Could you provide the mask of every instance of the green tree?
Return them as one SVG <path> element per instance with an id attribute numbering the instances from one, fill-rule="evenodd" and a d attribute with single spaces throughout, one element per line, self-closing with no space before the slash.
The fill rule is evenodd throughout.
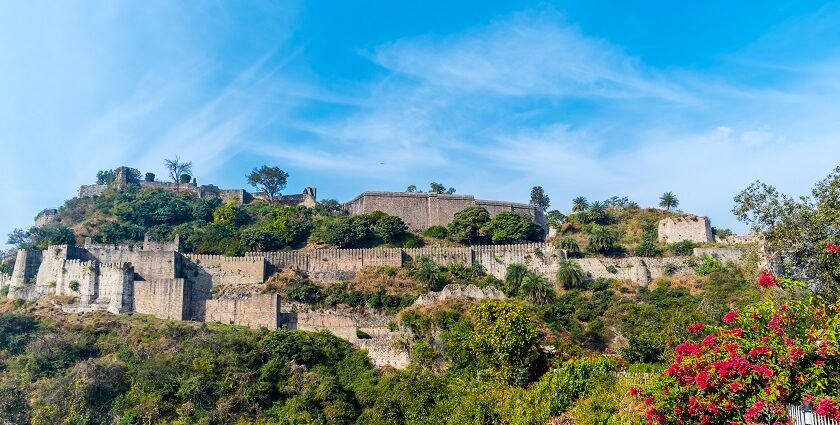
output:
<path id="1" fill-rule="evenodd" d="M 407 187 L 406 192 L 410 193 L 414 193 L 417 192 L 417 186 L 412 184 Z"/>
<path id="2" fill-rule="evenodd" d="M 560 226 L 567 221 L 568 217 L 564 214 L 557 210 L 551 210 L 546 215 L 546 220 L 548 225 L 556 230 L 560 230 Z"/>
<path id="3" fill-rule="evenodd" d="M 221 206 L 213 213 L 213 223 L 222 223 L 230 226 L 234 228 L 238 228 L 248 223 L 250 218 L 246 211 L 242 208 L 234 203 L 228 203 Z"/>
<path id="4" fill-rule="evenodd" d="M 144 180 L 148 182 L 154 182 L 156 177 L 154 173 L 150 172 L 146 172 L 148 173 L 145 173 L 145 177 Z"/>
<path id="5" fill-rule="evenodd" d="M 574 198 L 572 202 L 573 204 L 572 208 L 572 212 L 582 212 L 589 208 L 589 204 L 588 200 L 584 197 L 580 196 L 575 198 Z"/>
<path id="6" fill-rule="evenodd" d="M 592 202 L 586 210 L 578 213 L 582 222 L 587 223 L 596 223 L 603 224 L 609 221 L 609 215 L 607 212 L 605 204 L 598 201 L 594 201 L 596 202 Z"/>
<path id="7" fill-rule="evenodd" d="M 660 198 L 659 206 L 669 211 L 673 208 L 678 207 L 679 201 L 675 195 L 671 192 L 665 192 Z"/>
<path id="8" fill-rule="evenodd" d="M 807 282 L 827 298 L 836 300 L 840 291 L 840 257 L 826 249 L 827 244 L 840 244 L 840 167 L 836 167 L 829 175 L 814 186 L 810 195 L 797 199 L 779 193 L 773 186 L 757 181 L 735 196 L 733 212 L 739 220 L 749 225 L 752 231 L 761 234 L 772 265 L 778 272 Z"/>
<path id="9" fill-rule="evenodd" d="M 652 223 L 648 223 L 644 227 L 643 233 L 639 244 L 635 250 L 635 255 L 643 257 L 655 257 L 662 254 L 662 249 L 657 245 L 658 233 L 656 225 Z"/>
<path id="10" fill-rule="evenodd" d="M 524 215 L 511 212 L 501 212 L 480 228 L 480 234 L 489 236 L 492 243 L 497 244 L 506 244 L 517 243 L 527 241 L 541 241 L 544 236 L 543 229 L 532 221 L 530 217 Z"/>
<path id="11" fill-rule="evenodd" d="M 531 189 L 530 198 L 530 204 L 536 206 L 540 208 L 544 211 L 546 211 L 550 205 L 550 198 L 545 194 L 544 189 L 540 186 L 535 186 Z"/>
<path id="12" fill-rule="evenodd" d="M 556 274 L 557 282 L 566 289 L 581 288 L 585 280 L 585 274 L 578 262 L 572 259 L 560 259 L 558 262 L 558 269 Z"/>
<path id="13" fill-rule="evenodd" d="M 580 248 L 578 243 L 575 238 L 570 236 L 566 236 L 561 239 L 558 243 L 558 247 L 564 250 L 570 254 L 575 254 L 580 252 Z"/>
<path id="14" fill-rule="evenodd" d="M 452 221 L 449 225 L 449 233 L 453 240 L 463 243 L 474 244 L 479 244 L 485 240 L 480 231 L 483 226 L 490 221 L 490 215 L 488 211 L 480 207 L 468 207 L 455 214 Z"/>
<path id="15" fill-rule="evenodd" d="M 490 376 L 499 380 L 510 383 L 514 381 L 520 370 L 527 368 L 538 355 L 538 334 L 536 325 L 529 317 L 526 309 L 521 305 L 511 302 L 490 301 L 479 304 L 470 309 L 470 315 L 473 322 L 473 330 L 467 342 L 468 349 L 475 357 L 477 362 L 480 366 L 487 367 Z"/>
<path id="16" fill-rule="evenodd" d="M 444 281 L 443 273 L 439 266 L 427 257 L 420 257 L 416 262 L 414 276 L 430 290 L 441 290 L 440 286 Z"/>
<path id="17" fill-rule="evenodd" d="M 520 293 L 525 300 L 538 305 L 542 305 L 550 303 L 554 298 L 554 288 L 550 282 L 545 278 L 535 273 L 528 273 L 523 279 L 520 289 Z"/>
<path id="18" fill-rule="evenodd" d="M 271 167 L 264 165 L 258 168 L 254 168 L 247 176 L 248 184 L 259 190 L 263 191 L 266 195 L 270 204 L 274 202 L 276 197 L 280 195 L 281 191 L 286 187 L 289 174 L 282 170 L 277 166 Z"/>
<path id="19" fill-rule="evenodd" d="M 454 188 L 450 187 L 447 189 L 443 184 L 435 182 L 431 182 L 430 185 L 430 193 L 439 194 L 453 194 L 457 191 Z"/>
<path id="20" fill-rule="evenodd" d="M 402 240 L 408 230 L 408 228 L 404 221 L 400 218 L 395 216 L 386 216 L 377 221 L 375 227 L 375 234 L 387 243 L 395 243 Z"/>
<path id="21" fill-rule="evenodd" d="M 97 172 L 96 179 L 96 184 L 101 185 L 107 185 L 115 180 L 115 170 L 101 170 Z"/>
<path id="22" fill-rule="evenodd" d="M 615 234 L 607 228 L 602 226 L 594 225 L 592 228 L 588 239 L 589 249 L 596 252 L 606 252 L 611 250 L 616 247 L 617 238 Z"/>
<path id="23" fill-rule="evenodd" d="M 504 280 L 512 295 L 517 293 L 528 271 L 527 267 L 521 263 L 513 263 L 507 266 Z"/>

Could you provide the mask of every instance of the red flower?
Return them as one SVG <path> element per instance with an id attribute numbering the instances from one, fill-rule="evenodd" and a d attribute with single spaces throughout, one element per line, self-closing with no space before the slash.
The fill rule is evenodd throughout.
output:
<path id="1" fill-rule="evenodd" d="M 640 389 L 636 387 L 631 387 L 629 390 L 629 394 L 632 396 L 638 396 L 640 393 Z"/>
<path id="2" fill-rule="evenodd" d="M 738 311 L 730 311 L 724 315 L 723 319 L 725 323 L 731 323 L 735 321 L 738 317 L 739 313 Z"/>
<path id="3" fill-rule="evenodd" d="M 763 270 L 758 280 L 758 284 L 765 288 L 775 287 L 778 283 L 778 279 L 774 276 L 767 270 Z"/>
<path id="4" fill-rule="evenodd" d="M 703 324 L 698 322 L 688 326 L 687 330 L 692 333 L 698 333 L 702 330 L 704 326 Z"/>
<path id="5" fill-rule="evenodd" d="M 831 243 L 827 243 L 826 246 L 827 251 L 828 251 L 835 254 L 840 254 L 840 245 L 836 245 Z"/>

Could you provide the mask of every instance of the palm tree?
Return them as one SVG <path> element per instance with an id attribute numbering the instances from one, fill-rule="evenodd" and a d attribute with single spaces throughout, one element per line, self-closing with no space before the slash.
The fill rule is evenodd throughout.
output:
<path id="1" fill-rule="evenodd" d="M 565 250 L 566 252 L 571 254 L 580 252 L 579 244 L 578 244 L 576 239 L 570 236 L 566 236 L 561 239 L 558 243 L 558 247 Z"/>
<path id="2" fill-rule="evenodd" d="M 562 259 L 558 261 L 558 270 L 556 276 L 558 283 L 566 289 L 570 289 L 582 286 L 584 279 L 584 273 L 578 262 L 572 259 Z"/>
<path id="3" fill-rule="evenodd" d="M 521 263 L 513 263 L 507 267 L 504 280 L 510 289 L 511 287 L 511 293 L 514 294 L 518 291 L 522 284 L 523 280 L 528 273 L 527 267 Z"/>
<path id="4" fill-rule="evenodd" d="M 679 201 L 675 195 L 671 192 L 665 192 L 660 198 L 659 206 L 669 211 L 673 208 L 675 208 L 679 205 Z"/>
<path id="5" fill-rule="evenodd" d="M 585 197 L 580 196 L 573 199 L 572 213 L 573 212 L 580 212 L 585 210 L 589 207 L 589 203 Z"/>
<path id="6" fill-rule="evenodd" d="M 588 240 L 589 244 L 589 249 L 599 252 L 607 251 L 614 248 L 617 239 L 614 233 L 603 227 L 602 226 L 594 225 L 590 231 L 590 235 Z"/>
<path id="7" fill-rule="evenodd" d="M 524 278 L 520 290 L 523 298 L 535 304 L 542 305 L 546 304 L 552 301 L 554 297 L 554 289 L 547 279 L 534 273 L 528 273 Z"/>
<path id="8" fill-rule="evenodd" d="M 418 265 L 413 275 L 430 290 L 439 290 L 438 286 L 443 282 L 443 277 L 439 267 L 430 259 L 427 257 L 422 257 L 418 259 Z"/>
<path id="9" fill-rule="evenodd" d="M 586 211 L 586 217 L 589 223 L 598 223 L 603 221 L 607 216 L 606 208 L 605 204 L 597 201 L 591 203 Z"/>

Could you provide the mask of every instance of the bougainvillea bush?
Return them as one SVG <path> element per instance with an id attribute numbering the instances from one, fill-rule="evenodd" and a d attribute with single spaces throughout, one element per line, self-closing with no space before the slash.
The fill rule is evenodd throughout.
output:
<path id="1" fill-rule="evenodd" d="M 676 346 L 674 360 L 661 377 L 643 389 L 634 388 L 630 391 L 644 400 L 646 417 L 649 424 L 787 424 L 786 405 L 810 402 L 816 413 L 829 418 L 840 420 L 840 356 L 838 352 L 838 334 L 840 330 L 840 302 L 829 303 L 805 290 L 805 285 L 793 280 L 775 277 L 765 270 L 757 282 L 766 292 L 764 301 L 742 311 L 732 311 L 725 315 L 722 326 L 708 326 L 698 322 L 688 327 L 695 337 Z M 799 294 L 788 301 L 776 301 L 780 291 Z"/>

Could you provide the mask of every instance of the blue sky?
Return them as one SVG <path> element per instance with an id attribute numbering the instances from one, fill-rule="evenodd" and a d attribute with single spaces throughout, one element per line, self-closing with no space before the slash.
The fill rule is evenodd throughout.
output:
<path id="1" fill-rule="evenodd" d="M 482 198 L 527 201 L 531 185 L 544 185 L 555 209 L 567 210 L 574 195 L 596 199 L 627 195 L 644 206 L 654 205 L 662 191 L 676 192 L 685 211 L 711 216 L 714 225 L 744 230 L 730 213 L 733 195 L 758 178 L 794 195 L 804 194 L 840 162 L 840 5 L 811 2 L 598 2 L 385 2 L 211 2 L 1 2 L 0 6 L 0 181 L 4 201 L 0 214 L 0 233 L 31 225 L 34 214 L 46 207 L 57 207 L 100 170 L 124 164 L 164 176 L 163 159 L 177 155 L 193 162 L 197 180 L 227 188 L 244 187 L 246 172 L 262 164 L 278 165 L 291 174 L 287 193 L 298 193 L 306 186 L 317 186 L 319 198 L 346 200 L 364 190 L 398 190 L 436 180 Z"/>

